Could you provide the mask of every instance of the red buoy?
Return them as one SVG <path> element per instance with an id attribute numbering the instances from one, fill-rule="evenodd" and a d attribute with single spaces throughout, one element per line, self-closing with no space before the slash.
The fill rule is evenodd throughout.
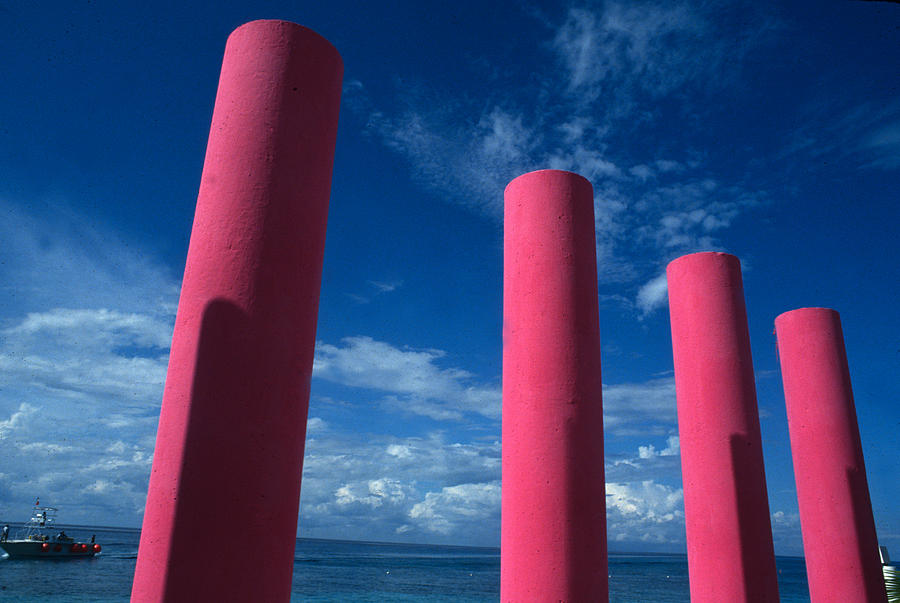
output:
<path id="1" fill-rule="evenodd" d="M 42 552 L 44 552 L 48 551 L 50 547 L 49 543 L 45 543 L 47 542 L 43 543 L 42 542 L 41 548 Z"/>
<path id="2" fill-rule="evenodd" d="M 93 546 L 93 550 L 95 553 L 99 553 L 101 550 L 101 545 L 97 544 L 94 544 Z"/>

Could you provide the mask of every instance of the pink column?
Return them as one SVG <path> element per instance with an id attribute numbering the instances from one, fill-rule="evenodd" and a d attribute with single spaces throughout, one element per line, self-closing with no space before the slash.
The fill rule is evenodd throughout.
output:
<path id="1" fill-rule="evenodd" d="M 864 602 L 885 602 L 886 595 L 850 379 L 839 314 L 834 310 L 822 308 L 804 308 L 781 314 L 775 321 L 778 349 L 781 365 L 810 594 L 813 601 Z"/>
<path id="2" fill-rule="evenodd" d="M 761 603 L 779 600 L 750 344 L 739 259 L 725 253 L 698 253 L 681 257 L 670 263 L 667 269 L 683 481 L 691 602 Z"/>
<path id="3" fill-rule="evenodd" d="M 342 77 L 342 62 L 336 50 L 315 32 L 287 21 L 254 21 L 235 30 L 227 41 L 177 315 L 132 594 L 133 601 L 288 601 L 290 593 L 308 403 L 329 195 Z"/>
<path id="4" fill-rule="evenodd" d="M 544 169 L 518 177 L 505 188 L 505 204 L 502 465 L 501 601 L 608 601 L 603 432 L 600 348 L 592 185 L 584 178 L 569 172 Z"/>

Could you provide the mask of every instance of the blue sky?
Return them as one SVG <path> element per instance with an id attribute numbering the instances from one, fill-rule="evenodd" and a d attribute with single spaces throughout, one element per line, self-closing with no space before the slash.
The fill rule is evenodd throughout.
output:
<path id="1" fill-rule="evenodd" d="M 328 38 L 344 57 L 345 76 L 328 227 L 300 518 L 302 536 L 491 545 L 499 543 L 502 242 L 502 191 L 509 179 L 546 166 L 577 171 L 594 183 L 604 384 L 608 521 L 611 550 L 683 550 L 683 509 L 664 268 L 667 262 L 689 251 L 722 250 L 739 255 L 743 264 L 776 552 L 798 555 L 801 545 L 781 382 L 772 332 L 775 315 L 802 306 L 834 306 L 842 315 L 879 539 L 900 551 L 898 464 L 900 340 L 897 190 L 900 165 L 899 5 L 846 0 L 784 7 L 747 3 L 394 3 L 337 2 L 194 3 L 190 6 L 102 2 L 0 5 L 0 35 L 6 43 L 0 83 L 0 518 L 23 518 L 35 496 L 63 507 L 64 522 L 140 526 L 172 328 L 225 38 L 239 24 L 257 18 L 284 18 L 309 26 Z"/>

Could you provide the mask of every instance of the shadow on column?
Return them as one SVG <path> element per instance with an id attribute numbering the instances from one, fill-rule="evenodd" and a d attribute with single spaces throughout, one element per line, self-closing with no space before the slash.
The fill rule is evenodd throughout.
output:
<path id="1" fill-rule="evenodd" d="M 773 592 L 777 598 L 777 573 L 774 567 L 763 567 L 770 564 L 774 565 L 774 548 L 772 539 L 771 520 L 768 515 L 759 513 L 760 509 L 769 509 L 766 484 L 764 479 L 760 480 L 754 475 L 736 475 L 734 479 L 739 528 L 741 558 L 733 562 L 740 563 L 742 576 L 763 576 L 761 580 L 743 580 L 746 601 L 757 602 L 770 601 Z M 753 446 L 751 439 L 741 434 L 732 434 L 729 439 L 733 467 L 763 467 L 762 450 Z M 755 441 L 761 441 L 758 435 Z"/>
<path id="2" fill-rule="evenodd" d="M 174 533 L 177 539 L 172 544 L 168 581 L 165 587 L 166 600 L 236 600 L 255 601 L 263 584 L 268 592 L 279 591 L 289 598 L 297 515 L 286 516 L 285 508 L 297 510 L 302 462 L 305 429 L 305 415 L 301 416 L 300 388 L 293 392 L 278 391 L 274 384 L 286 381 L 272 373 L 285 364 L 272 361 L 281 354 L 277 341 L 238 307 L 225 299 L 214 299 L 203 312 L 191 398 L 191 408 L 176 499 Z M 254 537 L 267 531 L 270 550 L 253 550 Z M 281 425 L 301 423 L 298 437 L 284 439 Z M 272 551 L 273 531 L 279 535 Z"/>
<path id="3" fill-rule="evenodd" d="M 866 601 L 887 601 L 887 594 L 878 549 L 877 537 L 873 539 L 867 536 L 875 535 L 874 520 L 865 470 L 848 467 L 846 473 L 848 490 L 853 512 L 854 526 L 858 536 L 857 564 L 863 575 Z"/>

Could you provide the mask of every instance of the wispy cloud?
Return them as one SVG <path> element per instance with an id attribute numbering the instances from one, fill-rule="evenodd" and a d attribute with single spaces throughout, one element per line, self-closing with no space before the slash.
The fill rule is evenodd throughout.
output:
<path id="1" fill-rule="evenodd" d="M 674 378 L 662 378 L 640 383 L 627 383 L 603 386 L 604 426 L 606 431 L 614 435 L 666 435 L 674 430 L 676 422 L 676 403 Z"/>
<path id="2" fill-rule="evenodd" d="M 667 298 L 667 283 L 666 274 L 662 273 L 649 281 L 640 288 L 638 292 L 636 302 L 643 315 L 646 315 L 658 308 L 666 304 Z"/>
<path id="3" fill-rule="evenodd" d="M 427 187 L 436 189 L 456 203 L 497 218 L 502 215 L 502 192 L 507 182 L 517 175 L 534 168 L 535 164 L 531 155 L 539 140 L 534 129 L 526 125 L 522 115 L 510 113 L 496 106 L 485 112 L 475 121 L 464 120 L 460 124 L 461 116 L 469 109 L 452 105 L 432 103 L 424 99 L 417 99 L 413 106 L 396 116 L 390 116 L 376 111 L 369 119 L 370 126 L 386 144 L 406 157 L 413 171 L 414 178 Z"/>
<path id="4" fill-rule="evenodd" d="M 376 289 L 378 293 L 389 293 L 394 291 L 403 285 L 403 281 L 381 281 L 369 280 L 368 283 L 369 284 Z"/>
<path id="5" fill-rule="evenodd" d="M 438 365 L 445 353 L 439 350 L 421 350 L 403 349 L 363 336 L 344 338 L 339 346 L 321 342 L 317 343 L 313 372 L 315 377 L 352 387 L 370 389 L 387 393 L 383 401 L 389 408 L 429 417 L 438 420 L 459 420 L 468 415 L 474 414 L 497 420 L 500 415 L 500 388 L 477 382 L 472 374 L 463 369 L 453 367 L 443 368 Z"/>
<path id="6" fill-rule="evenodd" d="M 393 281 L 383 281 L 369 280 L 365 282 L 370 288 L 374 290 L 374 294 L 369 291 L 364 295 L 353 293 L 346 293 L 344 294 L 359 304 L 367 304 L 371 302 L 374 296 L 380 296 L 394 291 L 403 285 L 403 281 L 399 280 Z"/>
<path id="7" fill-rule="evenodd" d="M 883 125 L 879 125 L 861 141 L 861 149 L 870 151 L 874 157 L 868 165 L 885 169 L 895 169 L 900 167 L 900 119 Z"/>
<path id="8" fill-rule="evenodd" d="M 174 316 L 178 297 L 180 274 L 174 274 L 160 262 L 117 234 L 90 222 L 83 216 L 62 205 L 50 207 L 40 221 L 22 207 L 0 198 L 0 237 L 4 242 L 4 260 L 0 265 L 0 280 L 8 284 L 0 290 L 8 293 L 5 313 L 43 312 L 54 308 L 94 309 L 104 308 L 129 313 L 139 313 L 157 316 Z"/>
<path id="9" fill-rule="evenodd" d="M 697 112 L 696 99 L 711 94 L 729 94 L 739 80 L 742 61 L 765 37 L 771 23 L 750 6 L 711 8 L 705 5 L 608 2 L 599 7 L 573 9 L 546 18 L 557 23 L 542 47 L 546 61 L 521 79 L 520 88 L 504 89 L 502 98 L 487 91 L 482 97 L 465 97 L 408 84 L 398 95 L 401 110 L 374 109 L 363 83 L 354 82 L 351 105 L 368 113 L 369 130 L 407 161 L 416 180 L 449 201 L 499 219 L 502 213 L 502 192 L 508 182 L 524 172 L 547 167 L 575 171 L 592 180 L 594 187 L 599 282 L 628 288 L 632 300 L 658 270 L 660 263 L 683 253 L 721 247 L 717 238 L 742 214 L 766 201 L 766 196 L 731 175 L 716 174 L 703 162 L 704 149 L 659 150 L 652 144 L 634 144 L 633 138 Z M 660 306 L 643 296 L 635 305 L 645 316 Z"/>
<path id="10" fill-rule="evenodd" d="M 884 104 L 876 104 L 872 102 L 852 103 L 843 99 L 828 98 L 827 100 L 817 100 L 798 109 L 798 119 L 800 124 L 794 131 L 782 154 L 791 157 L 802 156 L 826 164 L 845 160 L 858 168 L 869 169 L 893 170 L 900 167 L 900 101 Z"/>
<path id="11" fill-rule="evenodd" d="M 623 114 L 633 110 L 631 96 L 643 91 L 653 96 L 661 96 L 711 70 L 722 60 L 719 49 L 709 45 L 706 33 L 708 26 L 700 13 L 684 4 L 653 4 L 608 2 L 601 12 L 578 8 L 570 9 L 564 22 L 554 36 L 553 47 L 567 71 L 567 85 L 570 93 L 591 102 L 603 95 L 616 99 L 615 112 Z"/>

